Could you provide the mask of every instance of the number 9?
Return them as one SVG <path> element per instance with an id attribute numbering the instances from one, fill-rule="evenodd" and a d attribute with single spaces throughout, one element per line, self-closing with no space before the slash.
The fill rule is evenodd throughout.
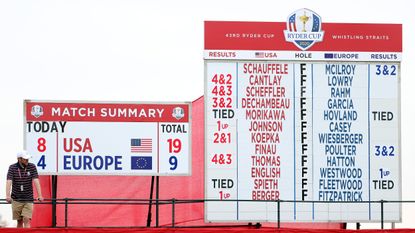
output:
<path id="1" fill-rule="evenodd" d="M 176 169 L 178 164 L 177 158 L 176 156 L 172 156 L 169 158 L 169 162 L 172 167 L 170 167 L 170 170 L 174 170 Z"/>

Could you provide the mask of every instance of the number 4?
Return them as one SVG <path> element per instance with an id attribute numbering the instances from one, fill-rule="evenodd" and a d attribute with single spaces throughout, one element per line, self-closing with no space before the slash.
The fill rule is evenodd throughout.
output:
<path id="1" fill-rule="evenodd" d="M 45 155 L 42 155 L 37 164 L 37 166 L 42 168 L 42 170 L 44 170 L 46 166 L 45 159 Z"/>

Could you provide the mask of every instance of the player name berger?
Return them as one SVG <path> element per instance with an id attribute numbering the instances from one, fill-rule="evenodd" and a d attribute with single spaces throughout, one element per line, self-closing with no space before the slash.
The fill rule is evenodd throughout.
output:
<path id="1" fill-rule="evenodd" d="M 87 107 L 89 108 L 81 107 L 66 107 L 62 108 L 57 106 L 56 108 L 52 107 L 52 111 L 51 112 L 52 116 L 69 117 L 96 117 L 98 112 L 99 117 L 124 117 L 129 118 L 133 117 L 140 118 L 142 117 L 147 118 L 161 118 L 165 109 L 157 109 L 151 108 L 147 109 L 143 108 L 99 108 Z"/>

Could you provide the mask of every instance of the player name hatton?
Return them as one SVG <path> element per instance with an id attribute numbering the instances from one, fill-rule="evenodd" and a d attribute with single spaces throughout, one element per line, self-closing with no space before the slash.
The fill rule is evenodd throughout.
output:
<path id="1" fill-rule="evenodd" d="M 133 117 L 137 117 L 162 118 L 164 111 L 164 109 L 152 108 L 121 108 L 117 107 L 111 108 L 95 108 L 89 107 L 91 108 L 81 107 L 67 107 L 63 108 L 57 107 L 52 109 L 51 114 L 52 116 L 71 117 L 93 117 L 97 116 L 102 117 L 125 117 L 129 118 Z"/>

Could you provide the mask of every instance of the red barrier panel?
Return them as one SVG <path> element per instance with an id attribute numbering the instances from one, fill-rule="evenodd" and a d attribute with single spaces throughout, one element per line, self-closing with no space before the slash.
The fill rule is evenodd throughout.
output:
<path id="1" fill-rule="evenodd" d="M 163 233 L 208 233 L 215 232 L 220 233 L 225 231 L 228 233 L 247 233 L 251 232 L 262 233 L 331 233 L 372 233 L 376 232 L 393 233 L 404 233 L 415 232 L 415 229 L 399 229 L 377 230 L 352 230 L 318 229 L 291 229 L 293 228 L 280 229 L 264 227 L 257 229 L 250 227 L 219 227 L 217 228 L 98 228 L 50 228 L 40 228 L 22 229 L 21 232 L 36 233 L 47 233 L 51 232 L 58 233 L 90 233 L 94 232 L 111 233 L 131 233 L 140 232 Z M 4 228 L 0 229 L 0 233 L 11 233 L 16 232 L 16 229 L 10 228 Z"/>
<path id="2" fill-rule="evenodd" d="M 57 198 L 87 198 L 92 199 L 97 198 L 142 199 L 149 199 L 150 195 L 151 177 L 136 176 L 59 176 L 57 186 Z M 159 199 L 204 199 L 204 99 L 202 97 L 192 102 L 192 176 L 171 177 L 163 176 L 159 178 L 160 182 L 160 194 Z M 149 205 L 126 205 L 114 204 L 108 205 L 86 204 L 74 204 L 68 205 L 67 214 L 67 227 L 89 227 L 100 226 L 104 227 L 113 226 L 121 227 L 146 226 Z M 175 209 L 175 226 L 195 226 L 212 225 L 204 222 L 204 204 L 199 202 L 194 204 L 176 204 Z M 35 210 L 32 227 L 52 227 L 52 206 L 48 204 L 40 204 L 35 206 Z M 161 205 L 159 210 L 159 226 L 172 226 L 172 205 Z M 311 224 L 299 223 L 282 224 L 283 227 L 324 228 L 340 229 L 343 225 L 339 223 L 315 223 Z M 41 178 L 44 197 L 51 198 L 51 179 L 48 175 Z M 57 208 L 57 226 L 65 227 L 65 205 L 59 204 Z M 155 226 L 156 216 L 155 206 L 153 206 L 151 226 Z M 87 229 L 73 229 L 74 232 L 79 231 L 90 231 Z M 159 232 L 168 232 L 177 230 L 164 229 Z M 216 231 L 216 228 L 209 228 L 208 231 Z M 263 224 L 263 226 L 274 225 L 276 224 Z M 157 232 L 160 230 L 145 229 Z M 139 228 L 133 231 L 141 231 Z M 154 193 L 153 199 L 157 198 Z"/>

